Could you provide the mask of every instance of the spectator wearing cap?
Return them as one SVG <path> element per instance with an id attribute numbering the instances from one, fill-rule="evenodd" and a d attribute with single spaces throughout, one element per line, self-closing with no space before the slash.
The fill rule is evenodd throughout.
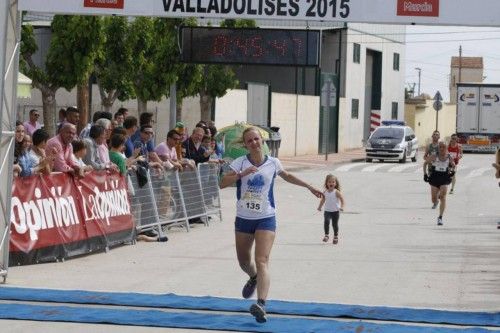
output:
<path id="1" fill-rule="evenodd" d="M 29 111 L 29 120 L 24 123 L 25 131 L 31 136 L 32 136 L 34 132 L 42 127 L 38 120 L 40 116 L 40 114 L 37 109 L 33 109 Z"/>
<path id="2" fill-rule="evenodd" d="M 178 157 L 182 158 L 182 143 L 186 140 L 188 139 L 187 131 L 183 122 L 178 121 L 175 125 L 175 131 L 176 131 L 180 134 L 181 138 L 181 140 L 180 141 L 176 143 L 176 147 L 175 147 L 177 154 Z"/>

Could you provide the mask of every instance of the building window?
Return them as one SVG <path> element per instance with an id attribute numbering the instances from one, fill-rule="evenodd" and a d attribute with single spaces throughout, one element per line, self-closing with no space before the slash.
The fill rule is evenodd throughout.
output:
<path id="1" fill-rule="evenodd" d="M 391 115 L 391 119 L 396 120 L 398 119 L 398 103 L 396 102 L 392 102 L 392 108 Z"/>
<path id="2" fill-rule="evenodd" d="M 393 56 L 393 70 L 398 71 L 399 71 L 400 63 L 400 57 L 399 53 L 394 53 Z"/>
<path id="3" fill-rule="evenodd" d="M 352 103 L 351 116 L 352 119 L 358 119 L 359 115 L 359 99 L 352 99 Z"/>
<path id="4" fill-rule="evenodd" d="M 356 63 L 360 63 L 360 44 L 354 43 L 353 54 L 353 62 Z"/>

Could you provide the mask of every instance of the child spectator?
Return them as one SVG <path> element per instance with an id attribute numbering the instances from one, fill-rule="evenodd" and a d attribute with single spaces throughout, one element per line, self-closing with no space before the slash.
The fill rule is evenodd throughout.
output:
<path id="1" fill-rule="evenodd" d="M 339 229 L 338 225 L 339 217 L 339 211 L 343 211 L 344 203 L 344 199 L 340 191 L 340 185 L 336 176 L 329 173 L 326 177 L 324 185 L 325 189 L 324 194 L 317 209 L 318 211 L 322 210 L 323 205 L 325 206 L 324 217 L 324 229 L 325 235 L 322 242 L 328 242 L 329 238 L 329 225 L 331 221 L 334 232 L 333 244 L 338 244 L 338 235 Z"/>
<path id="2" fill-rule="evenodd" d="M 126 158 L 123 154 L 125 147 L 125 140 L 126 142 L 125 136 L 118 134 L 112 134 L 110 141 L 111 148 L 109 154 L 110 161 L 118 166 L 119 172 L 124 176 L 127 172 L 127 165 Z"/>

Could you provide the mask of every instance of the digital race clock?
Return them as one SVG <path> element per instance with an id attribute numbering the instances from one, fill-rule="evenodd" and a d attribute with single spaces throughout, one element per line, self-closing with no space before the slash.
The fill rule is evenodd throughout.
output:
<path id="1" fill-rule="evenodd" d="M 319 31 L 305 30 L 288 30 L 248 28 L 224 28 L 202 27 L 182 27 L 182 61 L 186 62 L 203 63 L 240 64 L 282 65 L 293 66 L 318 66 L 319 60 Z"/>

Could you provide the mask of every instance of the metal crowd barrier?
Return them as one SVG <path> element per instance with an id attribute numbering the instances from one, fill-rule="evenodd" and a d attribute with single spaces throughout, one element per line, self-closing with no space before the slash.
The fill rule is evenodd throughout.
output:
<path id="1" fill-rule="evenodd" d="M 161 238 L 172 226 L 181 226 L 190 231 L 189 220 L 200 219 L 208 226 L 209 216 L 217 214 L 222 221 L 219 186 L 218 187 L 219 165 L 212 163 L 203 163 L 198 165 L 197 170 L 171 171 L 158 171 L 154 169 L 148 170 L 148 182 L 140 188 L 135 172 L 129 172 L 129 191 L 132 211 L 136 222 L 136 228 L 139 233 L 148 230 L 155 230 Z"/>

